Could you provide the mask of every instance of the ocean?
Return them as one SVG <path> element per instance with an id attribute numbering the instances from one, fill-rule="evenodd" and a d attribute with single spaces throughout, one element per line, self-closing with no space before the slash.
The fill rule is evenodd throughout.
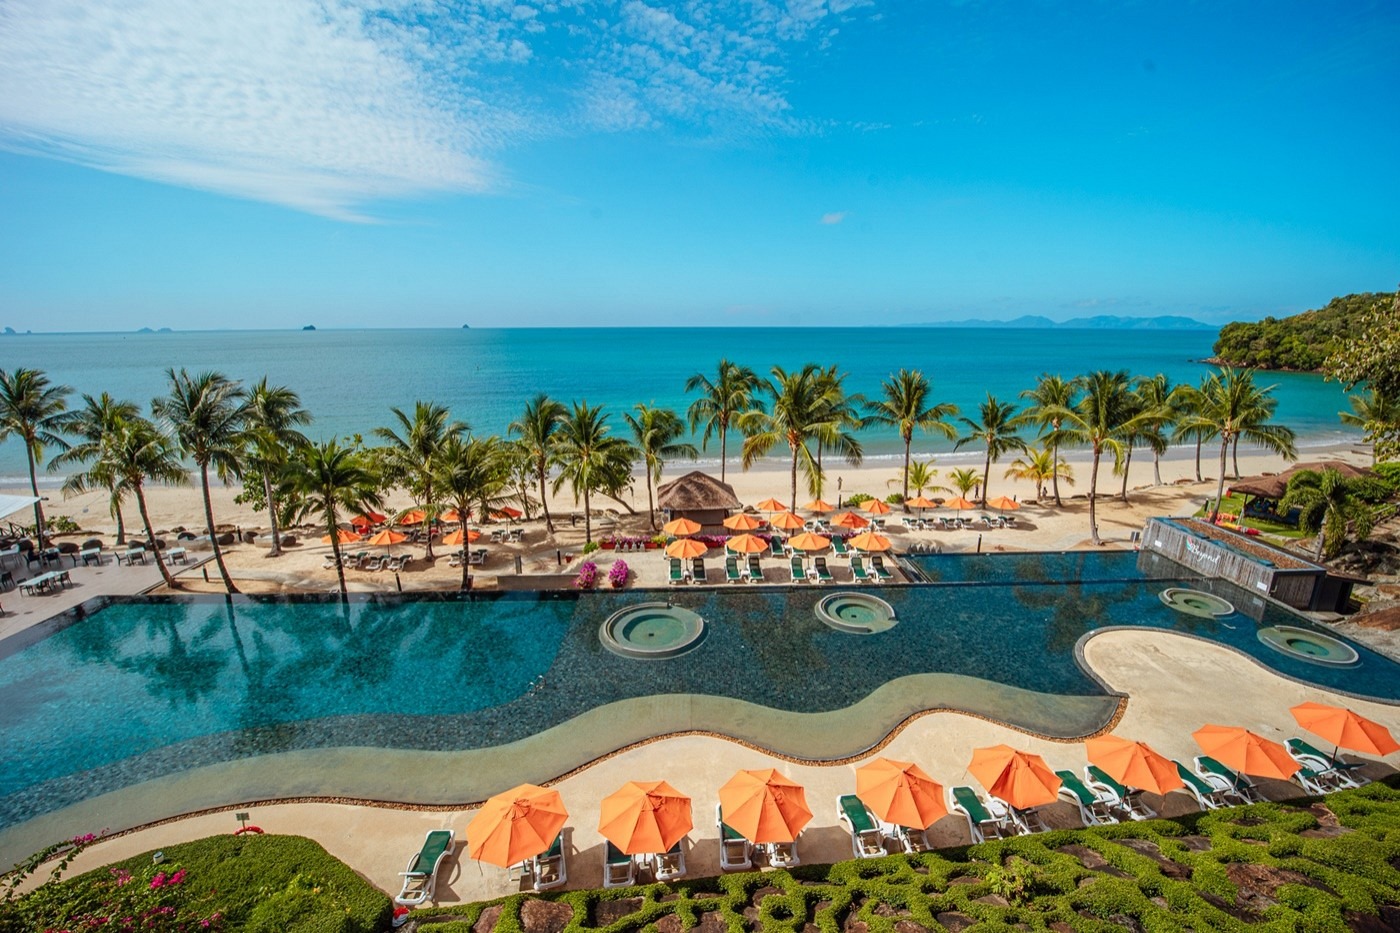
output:
<path id="1" fill-rule="evenodd" d="M 14 335 L 0 337 L 0 368 L 33 367 L 81 393 L 108 393 L 145 404 L 164 391 L 166 367 L 219 371 L 248 383 L 266 376 L 297 391 L 316 421 L 307 433 L 315 439 L 362 434 L 389 423 L 391 406 L 410 409 L 416 399 L 432 400 L 447 406 L 479 434 L 503 433 L 531 396 L 540 390 L 566 403 L 582 399 L 608 408 L 615 433 L 627 431 L 620 414 L 640 402 L 669 406 L 683 414 L 690 401 L 683 384 L 693 372 L 712 374 L 719 358 L 726 357 L 764 374 L 775 364 L 790 369 L 812 362 L 845 370 L 847 391 L 878 395 L 881 381 L 900 368 L 920 369 L 930 377 L 937 399 L 954 402 L 970 417 L 989 391 L 1004 401 L 1033 386 L 1041 372 L 1072 376 L 1094 368 L 1126 368 L 1131 375 L 1164 373 L 1174 382 L 1195 382 L 1212 367 L 1194 361 L 1209 356 L 1215 331 L 1181 331 L 850 327 L 846 328 L 631 328 L 314 330 Z M 1309 374 L 1262 373 L 1262 385 L 1276 385 L 1278 421 L 1295 429 L 1306 446 L 1357 439 L 1336 418 L 1348 405 L 1341 387 Z M 868 429 L 860 434 L 868 459 L 897 459 L 902 445 L 890 429 Z M 13 439 L 0 444 L 0 485 L 13 485 L 25 477 L 22 446 Z M 940 454 L 940 463 L 981 461 L 970 449 L 951 455 L 952 442 L 916 435 L 915 451 Z M 702 458 L 701 465 L 718 463 L 717 438 Z"/>

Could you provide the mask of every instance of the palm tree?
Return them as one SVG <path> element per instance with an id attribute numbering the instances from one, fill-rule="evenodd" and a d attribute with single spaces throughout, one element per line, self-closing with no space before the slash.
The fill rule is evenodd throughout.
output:
<path id="1" fill-rule="evenodd" d="M 773 367 L 771 379 L 763 387 L 773 397 L 771 413 L 758 408 L 743 413 L 736 423 L 747 436 L 742 447 L 742 462 L 745 470 L 780 442 L 786 442 L 791 455 L 791 507 L 796 510 L 798 464 L 811 483 L 817 472 L 816 462 L 809 444 L 819 439 L 852 463 L 858 463 L 861 456 L 860 443 L 842 427 L 844 423 L 833 407 L 833 398 L 819 368 L 809 363 L 802 370 L 790 373 L 777 366 Z"/>
<path id="2" fill-rule="evenodd" d="M 1188 416 L 1200 413 L 1203 403 L 1205 390 L 1211 377 L 1208 375 L 1203 377 L 1198 386 L 1183 385 L 1179 387 L 1179 412 L 1173 436 L 1174 440 L 1191 439 L 1194 443 L 1195 449 L 1194 456 L 1195 482 L 1202 482 L 1201 459 L 1203 442 L 1213 438 L 1209 428 L 1196 426 L 1197 420 Z"/>
<path id="3" fill-rule="evenodd" d="M 1300 510 L 1299 525 L 1306 531 L 1317 535 L 1314 557 L 1318 561 L 1325 555 L 1330 559 L 1339 554 L 1345 542 L 1349 522 L 1354 525 L 1357 538 L 1362 541 L 1368 537 L 1376 519 L 1376 509 L 1363 499 L 1355 481 L 1347 479 L 1337 469 L 1330 468 L 1320 471 L 1302 470 L 1290 478 L 1286 493 L 1277 506 L 1281 513 L 1295 507 Z"/>
<path id="4" fill-rule="evenodd" d="M 247 464 L 260 475 L 269 516 L 273 542 L 268 556 L 275 557 L 281 555 L 281 538 L 278 519 L 278 508 L 273 479 L 286 464 L 292 452 L 308 444 L 308 439 L 297 428 L 311 423 L 311 416 L 301 405 L 298 394 L 284 386 L 270 386 L 265 376 L 248 392 L 246 413 L 248 443 Z"/>
<path id="5" fill-rule="evenodd" d="M 987 502 L 990 466 L 1012 450 L 1023 451 L 1026 447 L 1026 442 L 1017 435 L 1016 406 L 1010 403 L 1002 403 L 989 393 L 985 401 L 979 404 L 980 420 L 976 421 L 963 417 L 959 419 L 968 427 L 968 433 L 956 440 L 955 449 L 959 449 L 969 443 L 980 442 L 986 446 L 986 457 L 983 474 L 981 497 L 983 503 Z"/>
<path id="6" fill-rule="evenodd" d="M 1140 436 L 1153 453 L 1154 486 L 1161 486 L 1160 459 L 1167 449 L 1167 440 L 1163 429 L 1175 429 L 1189 397 L 1189 386 L 1174 385 L 1164 373 L 1150 377 L 1138 377 L 1135 391 L 1145 409 L 1158 415 Z M 1124 475 L 1126 486 L 1126 469 Z"/>
<path id="7" fill-rule="evenodd" d="M 744 413 L 755 407 L 762 381 L 751 368 L 738 365 L 726 359 L 721 359 L 718 364 L 716 378 L 712 381 L 702 373 L 697 373 L 688 378 L 685 384 L 685 391 L 703 393 L 688 407 L 687 416 L 691 432 L 704 423 L 701 448 L 706 448 L 712 435 L 718 433 L 721 450 L 721 482 L 725 482 L 727 457 L 727 434 L 730 426 Z"/>
<path id="8" fill-rule="evenodd" d="M 949 474 L 950 481 L 960 497 L 965 499 L 972 490 L 981 483 L 981 478 L 975 468 L 968 467 L 954 470 Z"/>
<path id="9" fill-rule="evenodd" d="M 553 461 L 561 470 L 553 485 L 555 493 L 567 482 L 570 486 L 576 501 L 581 493 L 584 501 L 586 542 L 591 542 L 591 495 L 593 491 L 614 485 L 610 480 L 609 472 L 615 473 L 617 464 L 624 453 L 630 463 L 630 446 L 621 438 L 611 435 L 606 414 L 601 406 L 589 406 L 585 400 L 574 404 L 559 426 L 552 452 Z"/>
<path id="10" fill-rule="evenodd" d="M 888 482 L 889 486 L 902 485 L 906 491 L 911 488 L 920 496 L 924 495 L 925 491 L 947 491 L 946 487 L 935 484 L 938 470 L 932 466 L 934 461 L 931 459 L 926 461 L 911 460 L 905 470 L 901 471 L 900 475 Z"/>
<path id="11" fill-rule="evenodd" d="M 623 416 L 633 434 L 634 444 L 643 461 L 648 499 L 648 515 L 652 530 L 656 529 L 653 495 L 653 483 L 660 485 L 665 460 L 679 457 L 696 458 L 699 452 L 692 443 L 678 443 L 677 439 L 686 431 L 686 425 L 672 409 L 657 407 L 653 405 L 639 404 L 635 406 L 636 416 L 626 412 Z"/>
<path id="12" fill-rule="evenodd" d="M 24 442 L 32 494 L 36 500 L 33 505 L 36 537 L 40 549 L 45 545 L 43 508 L 37 485 L 36 468 L 42 461 L 45 446 L 51 446 L 64 451 L 68 444 L 60 435 L 68 428 L 67 397 L 73 390 L 66 385 L 53 386 L 43 372 L 20 367 L 10 371 L 0 370 L 0 443 L 14 435 Z"/>
<path id="13" fill-rule="evenodd" d="M 122 503 L 127 490 L 106 456 L 108 444 L 115 438 L 121 421 L 140 416 L 139 408 L 134 402 L 114 400 L 109 393 L 103 392 L 100 396 L 82 395 L 84 407 L 72 413 L 67 429 L 80 440 L 50 462 L 50 470 L 73 464 L 90 464 L 81 488 L 101 487 L 109 492 L 109 511 L 117 523 L 116 545 L 126 544 L 125 527 Z M 79 486 L 70 477 L 63 485 L 64 496 L 77 494 Z"/>
<path id="14" fill-rule="evenodd" d="M 1273 387 L 1261 388 L 1254 383 L 1254 369 L 1238 370 L 1224 366 L 1218 374 L 1210 375 L 1203 386 L 1195 409 L 1182 418 L 1182 429 L 1200 432 L 1205 436 L 1220 437 L 1219 476 L 1211 520 L 1218 518 L 1224 489 L 1227 452 L 1240 438 L 1263 447 L 1290 460 L 1296 459 L 1295 433 L 1288 427 L 1268 423 L 1277 406 L 1277 400 L 1270 395 Z"/>
<path id="15" fill-rule="evenodd" d="M 958 415 L 958 406 L 948 402 L 931 403 L 931 384 L 921 371 L 901 369 L 882 384 L 883 398 L 869 405 L 868 420 L 874 423 L 897 428 L 904 445 L 903 469 L 904 479 L 902 494 L 904 501 L 909 498 L 912 438 L 915 430 L 933 431 L 949 439 L 956 437 L 956 429 L 944 420 Z M 906 504 L 903 511 L 909 512 Z"/>
<path id="16" fill-rule="evenodd" d="M 468 431 L 470 427 L 463 421 L 451 421 L 448 409 L 433 402 L 417 401 L 412 418 L 397 407 L 390 409 L 398 424 L 398 432 L 389 427 L 376 428 L 373 434 L 387 442 L 386 461 L 403 479 L 401 484 L 422 504 L 425 512 L 432 512 L 434 476 L 438 457 L 447 441 Z M 424 557 L 433 561 L 432 540 L 429 534 Z M 426 521 L 430 524 L 435 514 L 427 514 Z"/>
<path id="17" fill-rule="evenodd" d="M 220 373 L 210 371 L 191 377 L 185 369 L 177 371 L 172 368 L 165 373 L 170 384 L 170 393 L 152 401 L 152 412 L 169 426 L 182 455 L 192 460 L 199 469 L 207 529 L 217 566 L 229 593 L 238 592 L 227 571 L 215 529 L 209 484 L 209 469 L 211 465 L 224 483 L 241 476 L 245 443 L 245 411 L 246 395 L 239 384 Z"/>
<path id="18" fill-rule="evenodd" d="M 507 483 L 509 467 L 500 440 L 494 436 L 483 439 L 473 437 L 463 438 L 459 435 L 450 438 L 444 443 L 436 460 L 435 486 L 447 505 L 456 510 L 461 518 L 463 532 L 467 532 L 468 522 L 473 506 L 478 503 L 491 501 Z M 460 590 L 470 590 L 469 561 L 463 559 Z"/>
<path id="19" fill-rule="evenodd" d="M 561 403 L 551 399 L 544 393 L 538 393 L 526 406 L 521 418 L 511 423 L 508 430 L 512 434 L 519 435 L 521 443 L 527 448 L 532 459 L 539 486 L 541 503 L 548 533 L 554 533 L 553 521 L 549 511 L 546 484 L 552 445 L 557 428 L 566 415 L 566 407 Z"/>
<path id="20" fill-rule="evenodd" d="M 1363 394 L 1359 393 L 1348 396 L 1352 412 L 1338 412 L 1342 424 L 1362 428 L 1365 440 L 1373 445 L 1372 456 L 1373 465 L 1381 458 L 1392 452 L 1387 447 L 1388 438 L 1393 437 L 1400 428 L 1400 402 L 1383 394 L 1372 388 Z"/>
<path id="21" fill-rule="evenodd" d="M 819 379 L 826 397 L 830 420 L 842 431 L 852 433 L 864 428 L 864 420 L 859 411 L 868 405 L 862 394 L 846 394 L 844 383 L 849 374 L 840 372 L 835 364 L 819 371 Z M 820 435 L 816 438 L 815 467 L 809 477 L 809 491 L 816 497 L 822 496 L 825 477 L 823 465 L 824 442 Z M 856 465 L 861 461 L 858 454 L 851 462 Z"/>
<path id="22" fill-rule="evenodd" d="M 1031 403 L 1023 413 L 1017 417 L 1019 421 L 1037 425 L 1051 452 L 1052 463 L 1059 460 L 1060 432 L 1061 419 L 1055 416 L 1054 411 L 1073 407 L 1076 389 L 1075 383 L 1058 375 L 1042 374 L 1035 388 L 1022 391 L 1019 396 Z M 1057 473 L 1051 476 L 1053 495 L 1056 506 L 1062 506 Z"/>
<path id="23" fill-rule="evenodd" d="M 294 493 L 298 521 L 316 513 L 322 517 L 332 545 L 341 596 L 346 595 L 346 584 L 338 535 L 340 511 L 354 513 L 383 506 L 375 476 L 362 463 L 364 454 L 348 447 L 341 447 L 335 438 L 325 442 L 308 444 L 293 449 L 285 474 Z"/>
<path id="24" fill-rule="evenodd" d="M 1063 479 L 1066 485 L 1073 486 L 1073 475 L 1070 466 L 1064 459 L 1057 456 L 1053 447 L 1048 445 L 1040 448 L 1028 446 L 1023 457 L 1017 458 L 1005 472 L 1003 477 L 1021 480 L 1029 480 L 1035 483 L 1037 501 L 1043 497 L 1045 483 Z"/>
<path id="25" fill-rule="evenodd" d="M 1121 461 L 1124 447 L 1124 438 L 1140 427 L 1130 389 L 1127 371 L 1099 370 L 1077 378 L 1074 385 L 1082 393 L 1073 407 L 1052 408 L 1047 410 L 1047 416 L 1058 419 L 1061 442 L 1086 446 L 1092 450 L 1091 480 L 1088 497 L 1091 538 L 1095 545 L 1101 544 L 1096 518 L 1097 480 L 1099 466 L 1104 452 L 1112 453 L 1116 462 Z"/>

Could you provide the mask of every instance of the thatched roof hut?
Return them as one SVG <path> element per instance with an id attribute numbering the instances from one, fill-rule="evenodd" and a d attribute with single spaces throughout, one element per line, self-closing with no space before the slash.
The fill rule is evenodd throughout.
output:
<path id="1" fill-rule="evenodd" d="M 1254 497 L 1275 500 L 1282 498 L 1286 491 L 1289 480 L 1298 473 L 1307 470 L 1320 472 L 1329 469 L 1336 469 L 1344 478 L 1356 478 L 1368 475 L 1368 471 L 1339 460 L 1330 460 L 1317 462 L 1299 463 L 1287 470 L 1274 475 L 1243 478 L 1231 484 L 1228 491 Z"/>
<path id="2" fill-rule="evenodd" d="M 697 522 L 707 531 L 715 530 L 722 531 L 722 522 L 731 510 L 740 508 L 741 504 L 732 487 L 700 471 L 693 471 L 657 488 L 657 507 L 670 513 L 672 517 L 685 517 Z"/>

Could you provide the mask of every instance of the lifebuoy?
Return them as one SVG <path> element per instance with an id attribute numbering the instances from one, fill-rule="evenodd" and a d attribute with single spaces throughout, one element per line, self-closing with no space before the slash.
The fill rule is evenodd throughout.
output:
<path id="1" fill-rule="evenodd" d="M 235 836 L 241 835 L 245 833 L 264 834 L 263 830 L 257 826 L 252 825 L 248 825 L 242 827 L 234 832 Z"/>

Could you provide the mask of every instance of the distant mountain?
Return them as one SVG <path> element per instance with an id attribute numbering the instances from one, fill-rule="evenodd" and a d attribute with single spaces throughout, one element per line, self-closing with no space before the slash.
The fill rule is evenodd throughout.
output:
<path id="1" fill-rule="evenodd" d="M 1071 319 L 1063 322 L 1056 322 L 1044 316 L 1027 315 L 1006 321 L 979 319 L 939 322 L 929 322 L 914 326 L 980 328 L 1104 329 L 1159 330 L 1216 330 L 1214 326 L 1183 316 L 1129 317 L 1106 315 Z"/>

